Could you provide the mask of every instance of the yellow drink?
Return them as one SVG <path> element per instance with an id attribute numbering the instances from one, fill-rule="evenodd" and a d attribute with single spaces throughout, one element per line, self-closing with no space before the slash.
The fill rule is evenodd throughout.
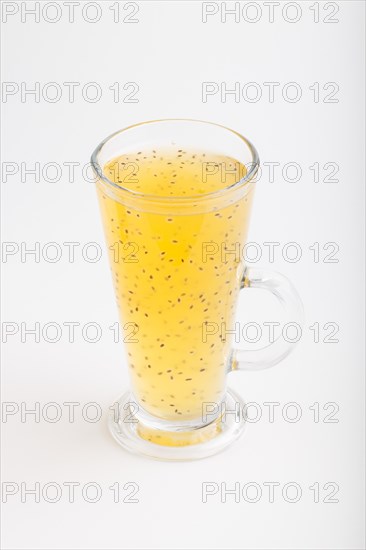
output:
<path id="1" fill-rule="evenodd" d="M 221 339 L 221 327 L 233 329 L 236 302 L 244 267 L 241 255 L 222 252 L 222 246 L 232 251 L 238 243 L 245 244 L 253 191 L 252 188 L 230 204 L 199 210 L 193 208 L 189 211 L 172 206 L 168 211 L 152 212 L 148 200 L 140 197 L 133 206 L 118 198 L 118 189 L 109 194 L 99 181 L 98 191 L 107 241 L 110 252 L 113 278 L 123 331 L 134 396 L 147 412 L 165 420 L 182 421 L 201 420 L 202 404 L 209 402 L 220 403 L 225 393 L 225 379 L 229 366 L 231 338 Z M 245 176 L 245 167 L 234 159 L 206 152 L 168 149 L 160 150 L 137 151 L 115 158 L 104 167 L 104 175 L 111 181 L 134 192 L 162 197 L 194 198 L 226 188 Z M 214 335 L 204 338 L 204 326 L 207 322 L 220 328 Z M 206 243 L 212 243 L 213 255 L 207 254 Z"/>

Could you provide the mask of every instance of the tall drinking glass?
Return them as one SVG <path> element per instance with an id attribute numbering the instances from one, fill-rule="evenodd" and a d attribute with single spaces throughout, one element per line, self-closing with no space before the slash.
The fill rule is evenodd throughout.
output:
<path id="1" fill-rule="evenodd" d="M 109 425 L 114 438 L 128 450 L 157 458 L 176 460 L 200 458 L 216 453 L 228 445 L 242 433 L 245 423 L 244 405 L 240 397 L 226 387 L 227 376 L 230 371 L 266 368 L 280 362 L 290 351 L 294 345 L 281 339 L 260 350 L 248 351 L 232 348 L 238 294 L 242 289 L 255 287 L 266 290 L 275 295 L 284 307 L 289 320 L 302 323 L 302 303 L 289 281 L 281 275 L 245 266 L 241 251 L 246 242 L 255 182 L 259 166 L 258 154 L 252 144 L 238 133 L 216 124 L 194 120 L 170 119 L 145 122 L 121 130 L 104 140 L 93 153 L 91 161 L 97 177 L 97 189 L 108 249 L 132 389 L 119 399 L 110 416 Z"/>

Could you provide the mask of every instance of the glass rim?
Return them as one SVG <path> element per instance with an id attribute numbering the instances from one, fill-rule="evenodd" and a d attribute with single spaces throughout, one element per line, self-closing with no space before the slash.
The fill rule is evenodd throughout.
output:
<path id="1" fill-rule="evenodd" d="M 181 202 L 194 201 L 201 201 L 212 198 L 221 196 L 227 192 L 235 190 L 249 183 L 256 175 L 259 169 L 260 163 L 258 152 L 252 143 L 240 133 L 219 123 L 197 119 L 183 118 L 165 118 L 140 122 L 123 128 L 111 134 L 101 141 L 92 153 L 90 161 L 93 169 L 98 179 L 102 180 L 106 184 L 126 193 L 138 199 L 142 199 L 163 202 L 168 202 L 177 201 Z M 111 181 L 104 173 L 103 169 L 99 163 L 98 157 L 103 148 L 110 140 L 123 133 L 135 128 L 150 124 L 164 123 L 165 122 L 191 122 L 214 126 L 226 130 L 240 139 L 248 148 L 252 157 L 251 166 L 249 170 L 244 177 L 233 183 L 217 190 L 197 195 L 187 196 L 182 197 L 178 195 L 163 196 L 135 191 Z"/>

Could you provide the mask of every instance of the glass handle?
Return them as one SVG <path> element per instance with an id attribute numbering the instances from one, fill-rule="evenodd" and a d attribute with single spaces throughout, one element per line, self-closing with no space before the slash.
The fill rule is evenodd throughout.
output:
<path id="1" fill-rule="evenodd" d="M 276 272 L 258 268 L 247 268 L 244 274 L 241 284 L 241 288 L 253 288 L 266 290 L 275 296 L 284 308 L 286 313 L 287 322 L 296 323 L 302 331 L 304 317 L 303 306 L 302 302 L 297 292 L 290 281 L 284 276 Z M 278 338 L 268 345 L 260 349 L 254 350 L 248 350 L 234 349 L 232 353 L 231 362 L 231 370 L 261 370 L 274 366 L 286 357 L 294 348 L 297 342 L 290 342 L 284 339 L 282 333 Z"/>

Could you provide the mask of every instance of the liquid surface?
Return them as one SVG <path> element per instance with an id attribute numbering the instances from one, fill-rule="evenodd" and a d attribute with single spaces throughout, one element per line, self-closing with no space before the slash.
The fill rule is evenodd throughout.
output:
<path id="1" fill-rule="evenodd" d="M 128 189 L 139 193 L 170 197 L 175 196 L 181 197 L 194 196 L 217 191 L 235 183 L 245 176 L 246 172 L 245 167 L 237 161 L 227 157 L 179 149 L 171 152 L 153 150 L 149 152 L 138 151 L 135 155 L 131 153 L 111 160 L 104 168 L 104 174 L 112 181 Z"/>
<path id="2" fill-rule="evenodd" d="M 133 392 L 137 400 L 148 413 L 167 420 L 202 421 L 202 407 L 209 403 L 220 403 L 225 391 L 225 380 L 230 361 L 231 337 L 222 338 L 222 334 L 234 328 L 235 307 L 244 269 L 240 247 L 245 243 L 253 192 L 252 188 L 233 204 L 201 213 L 176 213 L 173 208 L 165 213 L 149 212 L 149 203 L 141 199 L 136 209 L 109 195 L 104 184 L 98 183 L 98 191 L 110 257 L 115 291 L 121 318 L 122 335 L 127 353 Z M 238 173 L 245 174 L 245 168 L 233 159 L 200 152 L 190 152 L 180 150 L 140 151 L 114 159 L 103 168 L 106 176 L 114 182 L 139 192 L 164 196 L 191 196 L 221 189 L 238 181 Z M 203 163 L 212 163 L 207 166 L 202 170 Z"/>

